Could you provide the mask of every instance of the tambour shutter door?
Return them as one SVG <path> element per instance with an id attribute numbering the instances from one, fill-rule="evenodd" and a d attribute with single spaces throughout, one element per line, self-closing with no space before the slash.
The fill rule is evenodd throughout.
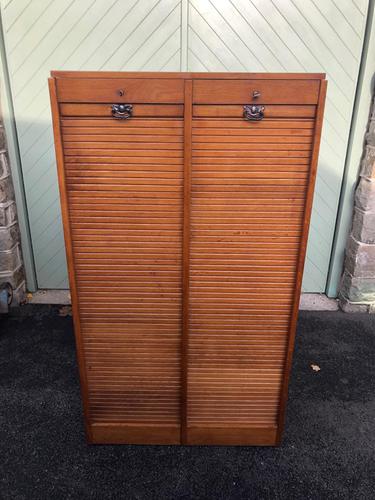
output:
<path id="1" fill-rule="evenodd" d="M 299 82 L 277 81 L 202 81 L 194 81 L 193 94 L 191 202 L 189 339 L 188 352 L 187 441 L 192 444 L 275 444 L 278 440 L 287 365 L 287 354 L 293 322 L 298 264 L 301 250 L 305 208 L 314 140 L 316 108 L 320 82 L 316 80 Z M 244 104 L 258 104 L 262 107 L 248 110 L 250 120 L 244 119 Z M 260 119 L 264 105 L 264 119 Z"/>
<path id="2" fill-rule="evenodd" d="M 64 172 L 62 181 L 65 185 L 67 210 L 72 253 L 70 266 L 73 270 L 77 296 L 75 300 L 78 319 L 82 377 L 89 437 L 92 442 L 165 443 L 178 443 L 180 438 L 181 267 L 183 163 L 183 102 L 180 82 L 151 80 L 133 82 L 101 79 L 89 81 L 57 79 Z M 112 103 L 133 105 L 132 116 L 123 120 L 124 107 L 112 112 Z"/>

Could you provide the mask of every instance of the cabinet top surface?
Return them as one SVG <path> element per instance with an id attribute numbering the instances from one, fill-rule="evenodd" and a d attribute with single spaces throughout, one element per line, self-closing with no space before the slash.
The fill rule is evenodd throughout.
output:
<path id="1" fill-rule="evenodd" d="M 131 72 L 88 71 L 51 71 L 51 77 L 58 78 L 156 78 L 160 79 L 164 78 L 195 79 L 279 79 L 284 79 L 321 80 L 325 79 L 326 73 L 249 73 L 245 72 L 237 73 L 227 72 L 223 73 L 215 72 Z"/>

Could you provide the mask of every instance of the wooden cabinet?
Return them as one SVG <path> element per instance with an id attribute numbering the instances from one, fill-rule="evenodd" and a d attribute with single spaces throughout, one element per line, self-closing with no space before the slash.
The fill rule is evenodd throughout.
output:
<path id="1" fill-rule="evenodd" d="M 86 428 L 90 443 L 228 444 L 275 445 L 281 440 L 306 244 L 316 170 L 326 86 L 323 74 L 286 74 L 96 73 L 52 72 L 50 88 L 59 179 Z"/>

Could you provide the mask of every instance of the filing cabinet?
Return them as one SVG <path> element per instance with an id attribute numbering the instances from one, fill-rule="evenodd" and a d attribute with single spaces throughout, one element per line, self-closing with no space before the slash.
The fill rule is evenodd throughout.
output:
<path id="1" fill-rule="evenodd" d="M 327 81 L 322 74 L 141 73 L 53 72 L 49 79 L 62 210 L 85 419 L 88 441 L 95 443 L 273 445 L 281 440 L 315 178 Z"/>

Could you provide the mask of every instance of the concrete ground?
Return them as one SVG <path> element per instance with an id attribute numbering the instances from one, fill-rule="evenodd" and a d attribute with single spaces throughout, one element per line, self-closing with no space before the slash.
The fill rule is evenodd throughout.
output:
<path id="1" fill-rule="evenodd" d="M 300 301 L 300 310 L 329 311 L 333 311 L 338 310 L 338 302 L 336 299 L 328 298 L 325 294 L 313 293 L 302 293 Z M 71 298 L 69 290 L 39 290 L 35 292 L 27 294 L 27 302 L 33 304 L 50 304 L 67 305 L 71 303 Z"/>
<path id="2" fill-rule="evenodd" d="M 296 350 L 292 374 L 285 435 L 280 448 L 234 447 L 104 446 L 87 446 L 84 439 L 71 317 L 59 314 L 59 306 L 27 305 L 13 310 L 11 316 L 0 321 L 0 499 L 5 500 L 99 499 L 305 499 L 371 499 L 375 497 L 375 315 L 357 315 L 338 312 L 301 312 L 299 321 Z M 320 371 L 313 371 L 311 364 L 320 366 Z"/>

